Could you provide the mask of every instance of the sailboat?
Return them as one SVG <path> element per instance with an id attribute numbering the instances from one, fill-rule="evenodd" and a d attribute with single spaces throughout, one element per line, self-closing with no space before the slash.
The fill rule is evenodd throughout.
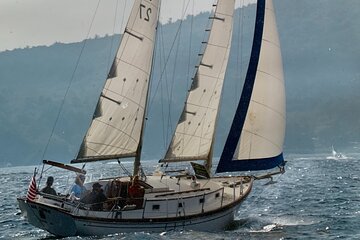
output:
<path id="1" fill-rule="evenodd" d="M 104 87 L 100 95 L 93 118 L 76 158 L 70 163 L 84 163 L 134 157 L 134 169 L 132 174 L 88 182 L 83 185 L 88 190 L 100 187 L 107 198 L 101 204 L 101 209 L 92 206 L 101 202 L 88 203 L 65 195 L 49 195 L 37 191 L 34 182 L 30 185 L 28 197 L 18 197 L 20 209 L 30 223 L 57 236 L 102 235 L 123 232 L 160 232 L 174 230 L 218 231 L 223 230 L 234 220 L 234 214 L 240 209 L 241 204 L 251 192 L 254 180 L 271 177 L 284 171 L 283 145 L 285 129 L 285 91 L 280 48 L 272 0 L 258 0 L 254 36 L 249 65 L 239 103 L 222 153 L 214 175 L 212 172 L 212 160 L 221 94 L 231 46 L 233 20 L 235 0 L 218 0 L 210 18 L 212 22 L 207 43 L 186 98 L 185 105 L 164 158 L 159 161 L 164 167 L 150 175 L 145 175 L 141 166 L 141 151 L 143 143 L 144 126 L 159 11 L 159 0 L 136 0 L 133 7 L 119 47 Z M 44 164 L 55 166 L 82 174 L 86 174 L 85 170 L 70 165 L 44 160 Z M 172 170 L 167 171 L 167 166 L 179 162 L 190 162 L 194 171 Z M 261 170 L 276 169 L 261 176 L 241 175 L 236 172 Z M 136 197 L 131 194 L 130 186 L 136 186 L 138 190 Z M 228 176 L 225 172 L 235 172 Z"/>
<path id="2" fill-rule="evenodd" d="M 327 157 L 327 159 L 339 160 L 343 160 L 348 158 L 343 154 L 340 152 L 336 151 L 333 145 L 332 146 L 332 156 Z"/>

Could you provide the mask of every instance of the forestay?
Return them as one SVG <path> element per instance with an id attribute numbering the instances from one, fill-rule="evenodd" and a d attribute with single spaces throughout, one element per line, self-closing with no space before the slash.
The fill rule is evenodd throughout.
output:
<path id="1" fill-rule="evenodd" d="M 259 170 L 272 168 L 283 164 L 283 158 L 282 154 L 285 129 L 285 95 L 283 71 L 280 47 L 273 5 L 271 0 L 259 0 L 257 6 L 257 11 L 255 29 L 252 52 L 241 98 L 217 169 L 217 172 L 235 171 Z"/>
<path id="2" fill-rule="evenodd" d="M 136 0 L 134 4 L 118 50 L 103 90 L 99 99 L 97 107 L 92 122 L 84 139 L 76 160 L 71 162 L 93 161 L 97 160 L 136 156 L 139 145 L 141 143 L 143 124 L 151 70 L 158 17 L 159 4 L 159 0 Z"/>
<path id="3" fill-rule="evenodd" d="M 228 61 L 231 43 L 234 7 L 235 0 L 218 0 L 214 13 L 208 40 L 198 68 L 193 79 L 192 85 L 189 91 L 185 105 L 174 134 L 164 159 L 163 162 L 198 160 L 211 160 L 211 156 L 213 144 L 214 134 L 225 73 Z"/>

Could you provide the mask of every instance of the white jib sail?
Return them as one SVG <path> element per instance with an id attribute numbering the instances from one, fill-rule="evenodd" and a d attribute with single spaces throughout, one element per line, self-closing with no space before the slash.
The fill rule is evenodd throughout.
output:
<path id="1" fill-rule="evenodd" d="M 77 159 L 87 158 L 102 159 L 135 156 L 140 141 L 145 111 L 149 81 L 153 57 L 153 52 L 158 18 L 159 0 L 136 0 L 133 7 L 115 59 L 102 93 L 90 127 L 85 137 Z"/>
<path id="2" fill-rule="evenodd" d="M 212 25 L 208 41 L 199 66 L 196 73 L 183 110 L 171 142 L 164 159 L 165 162 L 188 160 L 204 160 L 208 159 L 212 146 L 222 88 L 228 61 L 231 43 L 234 7 L 235 0 L 219 0 L 214 13 Z"/>
<path id="3" fill-rule="evenodd" d="M 262 159 L 276 156 L 282 153 L 285 130 L 286 119 L 285 112 L 285 91 L 282 61 L 278 34 L 273 4 L 271 0 L 266 0 L 265 16 L 264 21 L 264 27 L 259 61 L 253 90 L 250 103 L 244 125 L 236 152 L 233 159 Z"/>

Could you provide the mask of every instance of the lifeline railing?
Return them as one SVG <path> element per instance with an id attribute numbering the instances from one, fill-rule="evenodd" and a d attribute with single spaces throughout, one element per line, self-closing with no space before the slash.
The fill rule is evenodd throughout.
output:
<path id="1" fill-rule="evenodd" d="M 179 206 L 180 200 L 182 204 L 181 208 L 184 214 L 190 212 L 193 214 L 203 213 L 208 205 L 206 203 L 206 199 L 211 195 L 216 196 L 217 193 L 221 194 L 221 198 L 219 203 L 219 207 L 223 207 L 224 203 L 224 199 L 225 193 L 224 187 L 215 190 L 210 192 L 205 192 L 211 189 L 209 188 L 197 189 L 171 193 L 155 195 L 152 199 L 142 198 L 126 198 L 120 197 L 110 198 L 103 202 L 104 203 L 115 202 L 109 211 L 109 215 L 113 214 L 115 218 L 122 217 L 122 213 L 126 211 L 137 209 L 142 209 L 142 219 L 148 218 L 146 210 L 147 205 L 153 202 L 166 201 L 166 217 L 169 217 L 169 214 L 176 216 L 180 207 L 175 207 L 176 212 L 169 213 L 169 202 L 175 202 L 170 204 L 176 204 Z M 196 193 L 200 191 L 204 191 L 202 195 L 198 195 L 198 197 L 203 196 L 198 200 L 202 199 L 201 202 L 202 205 L 200 211 L 186 211 L 185 200 L 189 198 L 194 198 L 194 195 L 184 196 L 181 194 L 188 193 Z M 63 200 L 68 204 L 74 206 L 73 213 L 80 210 L 90 210 L 92 206 L 99 203 L 86 204 L 79 201 L 75 201 Z M 243 193 L 243 182 L 241 181 L 233 184 L 234 193 L 233 197 L 235 202 L 236 196 L 236 190 L 238 184 L 239 186 L 239 198 Z M 141 207 L 129 203 L 136 201 L 137 200 L 142 200 L 143 202 Z M 120 208 L 119 202 L 123 201 L 127 204 Z M 164 199 L 155 199 L 161 197 L 169 196 Z M 171 196 L 175 197 L 167 198 Z"/>

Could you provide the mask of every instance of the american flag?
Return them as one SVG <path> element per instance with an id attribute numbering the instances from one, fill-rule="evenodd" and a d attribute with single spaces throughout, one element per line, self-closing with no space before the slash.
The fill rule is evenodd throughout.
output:
<path id="1" fill-rule="evenodd" d="M 35 176 L 33 176 L 30 183 L 27 194 L 27 200 L 30 201 L 34 201 L 35 197 L 36 197 L 37 191 Z"/>

